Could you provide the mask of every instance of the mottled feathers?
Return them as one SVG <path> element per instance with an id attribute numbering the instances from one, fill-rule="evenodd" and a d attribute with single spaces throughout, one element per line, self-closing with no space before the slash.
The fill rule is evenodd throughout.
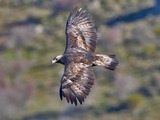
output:
<path id="1" fill-rule="evenodd" d="M 78 101 L 81 105 L 82 103 L 88 94 L 89 96 L 90 89 L 94 83 L 95 77 L 92 68 L 86 68 L 79 65 L 72 63 L 67 66 L 67 67 L 61 80 L 60 96 L 61 100 L 64 96 L 66 98 L 67 102 L 71 102 L 73 104 L 77 105 Z M 77 68 L 74 67 L 76 66 Z M 73 69 L 75 70 L 72 70 Z"/>
<path id="2" fill-rule="evenodd" d="M 66 34 L 67 44 L 66 49 L 75 48 L 79 48 L 84 49 L 90 52 L 94 53 L 96 48 L 97 40 L 97 36 L 96 31 L 92 18 L 87 12 L 88 11 L 83 11 L 80 7 L 79 11 L 76 7 L 70 14 L 67 21 L 66 28 Z"/>
<path id="3" fill-rule="evenodd" d="M 88 11 L 83 11 L 80 7 L 79 11 L 76 7 L 70 14 L 67 20 L 66 29 L 66 48 L 63 55 L 60 55 L 56 57 L 52 60 L 52 63 L 60 63 L 64 65 L 65 65 L 64 73 L 61 79 L 61 83 L 59 92 L 60 96 L 61 99 L 66 98 L 67 102 L 77 105 L 78 103 L 83 104 L 84 100 L 89 93 L 91 88 L 94 83 L 95 77 L 94 73 L 92 69 L 92 66 L 102 66 L 110 70 L 115 70 L 116 66 L 118 65 L 118 61 L 115 55 L 110 55 L 94 54 L 95 50 L 96 50 L 97 38 L 96 30 L 91 16 L 86 12 Z"/>

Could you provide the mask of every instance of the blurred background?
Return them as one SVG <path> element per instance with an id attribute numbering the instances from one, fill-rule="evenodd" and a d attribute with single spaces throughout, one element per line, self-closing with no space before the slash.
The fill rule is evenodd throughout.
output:
<path id="1" fill-rule="evenodd" d="M 160 0 L 76 0 L 0 0 L 0 119 L 3 120 L 98 120 L 136 120 L 159 120 L 160 118 L 160 61 Z M 65 48 L 65 25 L 69 12 L 76 6 L 81 7 L 89 12 L 93 18 L 96 26 L 98 37 L 97 53 L 110 54 L 116 54 L 120 61 L 120 63 L 115 72 L 110 71 L 100 67 L 96 67 L 94 70 L 97 78 L 89 96 L 88 96 L 83 105 L 74 106 L 74 105 L 67 104 L 66 100 L 61 101 L 59 97 L 59 91 L 60 79 L 63 73 L 64 66 L 59 64 L 51 65 L 51 60 L 59 54 L 62 54 Z"/>

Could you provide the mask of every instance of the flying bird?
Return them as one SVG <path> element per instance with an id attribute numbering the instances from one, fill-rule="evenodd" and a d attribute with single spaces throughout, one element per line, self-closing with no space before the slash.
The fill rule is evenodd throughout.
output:
<path id="1" fill-rule="evenodd" d="M 63 55 L 59 55 L 52 60 L 52 64 L 57 63 L 63 64 L 65 66 L 63 75 L 61 79 L 59 93 L 61 100 L 65 97 L 68 103 L 74 104 L 77 105 L 79 101 L 80 105 L 81 104 L 85 101 L 84 100 L 89 93 L 91 88 L 94 83 L 95 77 L 93 70 L 92 71 L 93 66 L 102 66 L 107 69 L 111 70 L 115 70 L 119 62 L 115 55 L 111 55 L 95 54 L 96 47 L 97 41 L 97 36 L 95 26 L 91 16 L 88 14 L 86 10 L 82 10 L 82 8 L 78 9 L 76 6 L 76 8 L 72 10 L 67 20 L 66 27 L 66 47 L 64 52 Z"/>

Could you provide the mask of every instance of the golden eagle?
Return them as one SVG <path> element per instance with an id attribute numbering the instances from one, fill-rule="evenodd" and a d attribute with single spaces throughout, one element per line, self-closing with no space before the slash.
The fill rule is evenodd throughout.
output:
<path id="1" fill-rule="evenodd" d="M 92 18 L 87 12 L 86 9 L 84 12 L 81 7 L 79 10 L 76 7 L 70 14 L 67 21 L 66 26 L 66 48 L 63 55 L 59 55 L 52 60 L 52 64 L 55 63 L 60 63 L 64 65 L 65 65 L 64 72 L 64 73 L 61 79 L 61 83 L 59 92 L 61 100 L 65 97 L 69 104 L 70 101 L 72 105 L 73 103 L 77 106 L 78 100 L 81 105 L 82 103 L 88 94 L 89 96 L 90 89 L 94 83 L 95 77 L 94 73 L 92 69 L 92 66 L 102 66 L 110 70 L 115 70 L 115 69 L 119 62 L 118 61 L 115 55 L 110 55 L 96 54 L 94 53 L 96 48 L 97 40 L 97 36 L 95 27 Z"/>

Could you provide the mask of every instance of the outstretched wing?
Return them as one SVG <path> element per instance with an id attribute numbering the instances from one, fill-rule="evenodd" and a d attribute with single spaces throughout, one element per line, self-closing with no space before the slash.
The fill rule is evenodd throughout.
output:
<path id="1" fill-rule="evenodd" d="M 79 49 L 77 48 L 85 49 L 86 51 L 94 53 L 96 48 L 97 38 L 96 30 L 91 16 L 85 11 L 83 11 L 80 7 L 79 11 L 76 7 L 70 14 L 67 21 L 66 28 L 66 41 L 67 39 L 66 49 L 65 51 L 70 48 L 74 48 Z"/>
<path id="2" fill-rule="evenodd" d="M 66 97 L 66 99 L 69 104 L 70 101 L 72 105 L 74 103 L 76 106 L 78 102 L 78 100 L 81 105 L 88 94 L 89 96 L 90 89 L 94 83 L 94 81 L 95 77 L 92 69 L 87 67 L 86 68 L 82 65 L 81 64 L 83 63 L 72 63 L 74 64 L 69 64 L 66 66 L 64 67 L 66 68 L 61 80 L 60 95 L 61 100 L 64 98 L 62 97 Z"/>

